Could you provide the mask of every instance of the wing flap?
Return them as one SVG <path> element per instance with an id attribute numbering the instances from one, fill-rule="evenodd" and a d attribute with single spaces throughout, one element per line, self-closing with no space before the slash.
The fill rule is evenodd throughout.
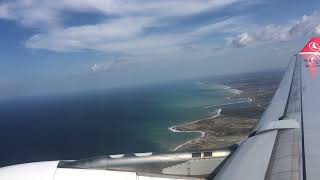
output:
<path id="1" fill-rule="evenodd" d="M 232 180 L 236 179 L 257 180 L 264 179 L 272 153 L 274 144 L 276 139 L 277 131 L 272 131 L 251 137 L 245 141 L 241 145 L 234 153 L 231 157 L 222 168 L 214 179 L 217 180 Z"/>

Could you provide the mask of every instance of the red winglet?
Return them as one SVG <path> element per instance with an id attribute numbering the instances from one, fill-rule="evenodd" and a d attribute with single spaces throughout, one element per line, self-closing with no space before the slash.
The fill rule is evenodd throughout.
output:
<path id="1" fill-rule="evenodd" d="M 300 52 L 300 54 L 318 53 L 320 53 L 320 38 L 318 37 L 313 37 Z"/>

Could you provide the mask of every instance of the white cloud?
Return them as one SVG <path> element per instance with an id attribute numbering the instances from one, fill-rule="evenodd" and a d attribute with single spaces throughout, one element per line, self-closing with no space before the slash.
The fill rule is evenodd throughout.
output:
<path id="1" fill-rule="evenodd" d="M 246 17 L 234 17 L 225 19 L 198 27 L 196 27 L 190 31 L 182 33 L 165 33 L 144 35 L 143 32 L 146 28 L 150 27 L 159 26 L 159 22 L 153 18 L 140 17 L 134 18 L 122 18 L 94 25 L 87 25 L 65 28 L 57 28 L 45 33 L 36 34 L 25 43 L 28 48 L 39 49 L 44 49 L 52 51 L 63 52 L 90 50 L 105 52 L 115 52 L 133 56 L 145 56 L 150 55 L 154 57 L 167 57 L 174 54 L 181 53 L 185 53 L 185 48 L 187 44 L 190 47 L 200 47 L 195 49 L 199 50 L 205 47 L 196 42 L 209 35 L 220 33 L 229 33 L 239 31 L 245 27 Z M 208 46 L 216 47 L 216 45 L 205 44 Z"/>
<path id="2" fill-rule="evenodd" d="M 228 25 L 232 24 L 230 19 L 220 21 L 207 26 L 184 33 L 172 33 L 143 35 L 142 32 L 147 27 L 156 25 L 157 21 L 150 18 L 124 18 L 118 20 L 95 25 L 87 25 L 67 28 L 55 29 L 49 32 L 35 35 L 26 42 L 27 47 L 35 49 L 44 49 L 54 51 L 73 51 L 90 50 L 106 52 L 116 52 L 129 55 L 142 56 L 150 55 L 155 56 L 166 56 L 177 53 L 182 51 L 186 44 L 190 44 L 205 35 L 212 33 L 224 32 Z"/>
<path id="3" fill-rule="evenodd" d="M 48 0 L 14 0 L 3 3 L 0 3 L 0 18 L 13 19 L 25 26 L 36 27 L 36 28 L 62 26 L 62 17 L 63 12 L 71 11 L 74 12 L 86 12 L 101 13 L 105 15 L 118 15 L 127 17 L 138 16 L 158 18 L 173 16 L 181 16 L 195 14 L 207 10 L 215 11 L 239 1 L 244 1 L 242 0 L 216 0 L 212 1 L 204 0 L 160 0 L 162 1 L 154 0 L 139 0 L 135 1 L 119 0 L 54 0 L 56 1 Z"/>
<path id="4" fill-rule="evenodd" d="M 14 20 L 20 23 L 21 25 L 29 27 L 34 27 L 43 29 L 60 25 L 59 15 L 59 11 L 57 11 L 57 4 L 54 3 L 54 1 L 49 2 L 51 1 L 46 0 L 42 1 L 30 0 L 18 0 L 14 1 L 9 1 L 5 3 L 0 3 L 0 7 L 5 8 L 5 13 L 6 11 L 5 17 L 0 15 L 0 19 L 5 19 Z"/>
<path id="5" fill-rule="evenodd" d="M 193 15 L 206 11 L 214 12 L 233 4 L 247 1 L 245 0 L 214 0 L 210 1 L 206 0 L 139 0 L 135 1 L 119 0 L 58 0 L 54 1 L 50 0 L 15 0 L 0 3 L 4 15 L 0 17 L 7 19 L 14 20 L 24 26 L 36 28 L 40 29 L 39 33 L 35 34 L 24 43 L 26 47 L 34 49 L 40 49 L 59 52 L 70 52 L 88 50 L 107 52 L 117 52 L 129 55 L 160 55 L 164 53 L 170 54 L 178 52 L 184 44 L 211 33 L 209 31 L 235 31 L 236 27 L 235 22 L 238 18 L 223 20 L 220 22 L 215 22 L 211 25 L 198 28 L 180 34 L 167 32 L 160 34 L 153 33 L 145 35 L 142 33 L 150 27 L 166 26 L 170 21 L 171 17 L 177 17 Z M 104 15 L 106 20 L 95 24 L 85 25 L 80 25 L 71 27 L 64 24 L 63 16 L 65 12 L 83 12 L 98 13 Z"/>
<path id="6" fill-rule="evenodd" d="M 244 27 L 248 28 L 245 24 L 244 22 L 247 22 L 247 17 L 241 16 L 236 16 L 238 17 L 233 17 L 221 20 L 222 21 L 215 22 L 202 26 L 194 31 L 193 33 L 192 31 L 192 35 L 202 35 L 218 33 L 231 33 L 238 32 L 244 29 Z"/>
<path id="7" fill-rule="evenodd" d="M 171 21 L 171 17 L 179 18 L 182 16 L 195 15 L 202 12 L 214 12 L 236 3 L 240 6 L 246 4 L 247 0 L 214 0 L 210 1 L 206 0 L 139 0 L 135 1 L 119 0 L 58 0 L 54 1 L 48 0 L 16 0 L 0 3 L 0 18 L 14 20 L 24 26 L 41 29 L 25 42 L 25 46 L 32 49 L 39 49 L 60 52 L 93 51 L 118 53 L 138 59 L 142 57 L 146 59 L 167 59 L 168 56 L 172 59 L 180 55 L 185 55 L 187 46 L 192 48 L 191 54 L 197 51 L 203 51 L 215 53 L 222 48 L 217 44 L 204 42 L 207 37 L 217 33 L 226 34 L 224 33 L 233 34 L 248 28 L 247 17 L 241 16 L 230 17 L 206 24 L 192 26 L 187 32 L 170 31 L 166 31 L 167 26 Z M 67 26 L 64 22 L 63 16 L 67 12 L 87 12 L 100 14 L 107 19 L 88 25 Z M 242 36 L 238 45 L 243 46 L 255 41 L 255 37 L 248 33 L 247 37 Z M 162 28 L 161 33 L 146 33 L 148 28 Z M 93 71 L 106 68 L 110 65 L 103 65 L 97 64 L 90 69 Z"/>
<path id="8" fill-rule="evenodd" d="M 320 12 L 316 11 L 309 15 L 305 15 L 299 20 L 294 21 L 290 23 L 282 25 L 273 25 L 273 24 L 253 29 L 250 31 L 242 33 L 238 36 L 227 38 L 227 42 L 236 47 L 243 47 L 247 46 L 251 44 L 269 41 L 288 41 L 297 37 L 305 35 L 309 36 L 320 35 Z"/>
<path id="9" fill-rule="evenodd" d="M 318 35 L 320 35 L 320 24 L 318 25 L 314 28 L 313 34 L 317 36 Z"/>
<path id="10" fill-rule="evenodd" d="M 228 39 L 229 43 L 236 47 L 244 47 L 248 45 L 253 42 L 254 39 L 247 33 L 243 33 L 239 35 L 236 38 L 232 39 Z"/>
<path id="11" fill-rule="evenodd" d="M 91 66 L 90 68 L 92 72 L 96 72 L 107 71 L 112 67 L 113 62 L 111 60 L 111 62 L 100 64 L 96 64 L 96 63 Z"/>
<path id="12" fill-rule="evenodd" d="M 65 51 L 94 50 L 102 51 L 104 45 L 111 45 L 117 42 L 127 41 L 137 36 L 141 33 L 144 28 L 148 27 L 153 21 L 149 18 L 145 18 L 125 18 L 114 20 L 107 22 L 99 24 L 93 25 L 86 25 L 73 27 L 63 28 L 57 28 L 45 33 L 36 34 L 29 39 L 26 43 L 26 47 L 37 49 L 44 49 L 54 51 Z"/>
<path id="13" fill-rule="evenodd" d="M 9 18 L 8 6 L 6 5 L 1 5 L 0 8 L 0 18 Z"/>
<path id="14" fill-rule="evenodd" d="M 191 14 L 198 13 L 205 10 L 212 9 L 218 9 L 224 7 L 240 0 L 216 0 L 212 1 L 204 0 L 183 0 L 185 1 L 177 0 L 163 0 L 159 1 L 155 0 L 139 0 L 135 1 L 119 0 L 94 0 L 90 1 L 86 0 L 60 0 L 59 2 L 66 8 L 86 11 L 97 10 L 103 13 L 108 14 L 117 14 L 124 15 L 131 14 L 161 16 L 178 16 Z"/>
<path id="15" fill-rule="evenodd" d="M 129 63 L 130 62 L 124 59 L 119 59 L 117 60 L 111 60 L 101 63 L 95 63 L 90 67 L 90 71 L 95 73 L 100 72 L 107 72 L 113 69 L 114 68 L 115 68 L 125 65 Z"/>

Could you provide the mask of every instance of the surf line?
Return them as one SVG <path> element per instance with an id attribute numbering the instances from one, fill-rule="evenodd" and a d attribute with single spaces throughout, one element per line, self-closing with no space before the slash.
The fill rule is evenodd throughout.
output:
<path id="1" fill-rule="evenodd" d="M 172 126 L 168 128 L 171 132 L 178 133 L 200 133 L 200 136 L 194 139 L 187 141 L 182 144 L 179 145 L 173 149 L 175 151 L 182 147 L 183 146 L 197 140 L 199 140 L 205 136 L 205 132 L 203 131 L 187 131 L 179 130 L 178 131 L 177 126 Z M 219 117 L 221 113 L 222 109 L 217 109 L 215 113 L 216 113 L 216 114 L 210 117 L 206 118 L 205 118 L 188 123 L 184 123 L 187 124 L 192 124 L 197 123 L 201 121 L 215 118 Z"/>
<path id="2" fill-rule="evenodd" d="M 182 147 L 183 146 L 192 142 L 196 140 L 198 140 L 204 137 L 205 136 L 205 132 L 203 131 L 181 131 L 176 129 L 176 126 L 173 126 L 169 128 L 169 130 L 175 133 L 200 133 L 200 136 L 196 138 L 185 142 L 179 145 L 173 149 L 175 151 Z"/>

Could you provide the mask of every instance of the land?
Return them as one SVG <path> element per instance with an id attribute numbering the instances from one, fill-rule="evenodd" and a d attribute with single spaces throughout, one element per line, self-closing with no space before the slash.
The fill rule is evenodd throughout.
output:
<path id="1" fill-rule="evenodd" d="M 197 120 L 193 122 L 182 124 L 172 127 L 172 130 L 190 132 L 190 131 L 203 132 L 199 138 L 187 142 L 177 147 L 175 150 L 187 150 L 210 149 L 227 147 L 240 142 L 248 136 L 257 123 L 262 114 L 267 107 L 277 89 L 283 74 L 283 71 L 272 71 L 270 72 L 266 72 L 245 74 L 226 77 L 219 79 L 206 79 L 207 82 L 223 84 L 243 92 L 231 98 L 250 98 L 252 101 L 249 106 L 235 105 L 221 107 L 222 111 L 219 117 L 200 120 Z"/>

